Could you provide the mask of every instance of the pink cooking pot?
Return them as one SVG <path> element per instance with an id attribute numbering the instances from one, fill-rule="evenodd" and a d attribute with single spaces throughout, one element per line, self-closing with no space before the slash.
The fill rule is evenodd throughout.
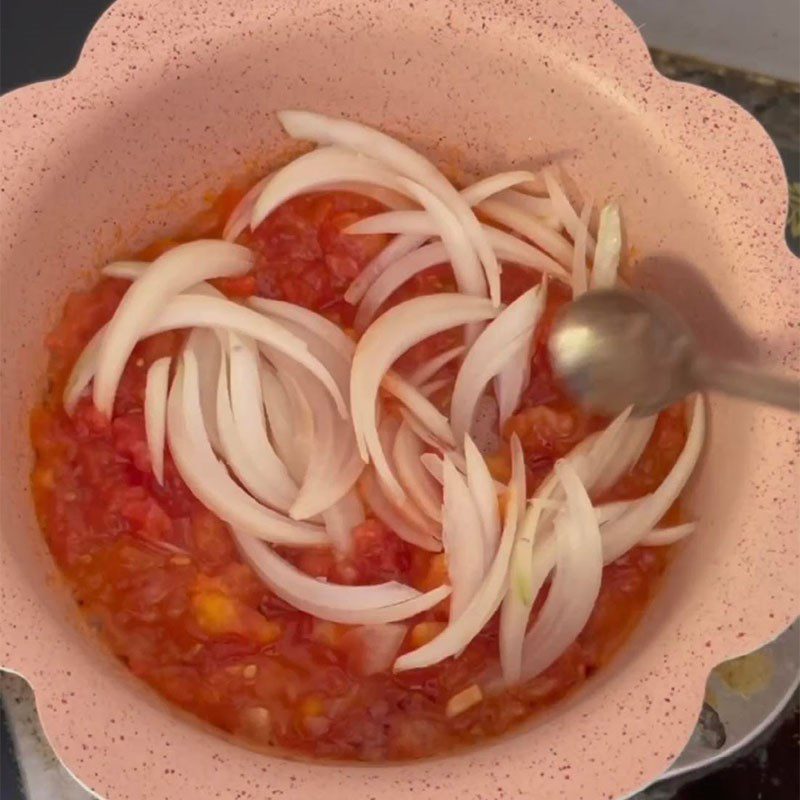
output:
<path id="1" fill-rule="evenodd" d="M 272 112 L 283 107 L 303 107 L 371 122 L 470 172 L 535 166 L 544 159 L 557 159 L 588 195 L 620 197 L 636 262 L 716 341 L 727 335 L 686 276 L 693 265 L 742 324 L 757 356 L 777 368 L 798 369 L 800 265 L 785 246 L 786 184 L 777 153 L 761 127 L 738 106 L 708 91 L 658 76 L 634 24 L 608 0 L 419 0 L 413 5 L 395 0 L 170 0 L 119 0 L 92 32 L 78 65 L 67 77 L 14 92 L 2 100 L 2 572 L 0 576 L 0 665 L 24 675 L 33 686 L 45 731 L 59 756 L 81 782 L 113 800 L 163 800 L 178 798 L 484 798 L 611 798 L 633 791 L 659 775 L 683 748 L 696 719 L 711 666 L 761 645 L 787 627 L 800 609 L 796 417 L 719 397 L 710 400 L 710 435 L 688 504 L 701 525 L 678 553 L 658 595 L 623 652 L 579 693 L 514 733 L 473 750 L 408 765 L 366 766 L 305 763 L 247 750 L 174 710 L 133 678 L 85 632 L 37 529 L 28 483 L 31 459 L 26 420 L 44 374 L 43 336 L 58 315 L 66 293 L 91 278 L 93 268 L 180 225 L 203 205 L 203 196 L 244 171 L 263 171 L 286 145 Z"/>

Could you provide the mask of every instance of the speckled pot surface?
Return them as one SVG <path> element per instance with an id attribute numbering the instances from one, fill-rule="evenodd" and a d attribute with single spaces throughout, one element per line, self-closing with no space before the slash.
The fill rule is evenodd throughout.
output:
<path id="1" fill-rule="evenodd" d="M 696 719 L 708 670 L 718 661 L 758 647 L 783 629 L 798 613 L 797 419 L 721 398 L 712 400 L 710 435 L 690 504 L 702 525 L 682 549 L 645 619 L 615 663 L 574 697 L 528 727 L 473 751 L 410 765 L 377 767 L 302 763 L 249 751 L 177 713 L 136 681 L 80 629 L 75 606 L 57 579 L 34 518 L 27 482 L 31 458 L 25 423 L 46 362 L 41 338 L 60 310 L 65 293 L 86 281 L 90 270 L 117 253 L 175 227 L 234 175 L 263 166 L 286 145 L 272 113 L 282 107 L 304 107 L 359 118 L 401 135 L 427 151 L 474 171 L 537 165 L 544 158 L 560 160 L 586 193 L 621 198 L 629 236 L 644 270 L 719 344 L 733 341 L 685 275 L 693 264 L 744 327 L 751 354 L 786 370 L 798 367 L 800 266 L 782 241 L 787 191 L 780 162 L 765 132 L 746 113 L 722 97 L 659 77 L 633 24 L 607 0 L 454 1 L 320 0 L 292 3 L 275 0 L 119 0 L 93 31 L 76 69 L 64 79 L 25 88 L 3 98 L 0 131 L 2 146 L 2 571 L 0 585 L 0 665 L 20 672 L 34 685 L 42 721 L 56 751 L 83 783 L 112 800 L 195 798 L 382 798 L 612 798 L 643 786 L 665 769 L 682 748 Z"/>

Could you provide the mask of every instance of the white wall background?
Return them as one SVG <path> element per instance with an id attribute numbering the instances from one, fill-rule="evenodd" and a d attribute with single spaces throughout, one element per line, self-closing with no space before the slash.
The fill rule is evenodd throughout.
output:
<path id="1" fill-rule="evenodd" d="M 648 45 L 698 57 L 708 61 L 777 77 L 794 82 L 800 81 L 800 0 L 616 0 L 640 28 Z"/>

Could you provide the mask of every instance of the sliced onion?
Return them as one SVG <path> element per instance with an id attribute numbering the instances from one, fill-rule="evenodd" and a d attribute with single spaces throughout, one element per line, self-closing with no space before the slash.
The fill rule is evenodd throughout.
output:
<path id="1" fill-rule="evenodd" d="M 366 586 L 339 585 L 321 581 L 303 573 L 262 543 L 247 535 L 234 531 L 234 535 L 245 559 L 264 582 L 276 595 L 299 610 L 321 619 L 343 624 L 382 624 L 406 619 L 434 607 L 451 593 L 450 586 L 443 585 L 423 594 L 405 585 L 395 582 Z"/>
<path id="2" fill-rule="evenodd" d="M 534 196 L 512 189 L 506 189 L 493 196 L 497 200 L 515 207 L 541 220 L 544 224 L 557 230 L 561 228 L 561 220 L 555 216 L 553 205 L 549 198 Z"/>
<path id="3" fill-rule="evenodd" d="M 310 456 L 300 489 L 289 511 L 290 516 L 296 519 L 309 519 L 336 503 L 354 486 L 364 466 L 357 449 L 350 421 L 339 417 L 329 397 L 318 383 L 291 361 L 277 354 L 271 354 L 273 361 L 280 371 L 293 375 L 296 391 L 300 392 L 312 413 L 313 427 Z"/>
<path id="4" fill-rule="evenodd" d="M 392 363 L 409 348 L 435 333 L 460 325 L 492 318 L 497 313 L 490 301 L 482 298 L 464 296 L 457 294 L 438 294 L 411 299 L 390 309 L 369 327 L 358 343 L 352 365 L 350 392 L 353 421 L 358 445 L 363 459 L 373 461 L 376 471 L 394 500 L 402 505 L 406 493 L 392 475 L 378 439 L 376 420 L 376 404 L 378 388 Z"/>
<path id="5" fill-rule="evenodd" d="M 449 261 L 448 253 L 443 243 L 435 242 L 414 250 L 391 264 L 379 275 L 369 288 L 358 307 L 354 322 L 354 328 L 361 333 L 371 322 L 379 309 L 398 288 L 419 273 L 435 265 Z"/>
<path id="6" fill-rule="evenodd" d="M 534 334 L 536 325 L 546 304 L 547 286 L 546 277 L 542 281 L 540 292 L 539 314 L 529 335 L 523 337 L 521 342 L 513 351 L 504 367 L 500 371 L 496 377 L 494 383 L 499 415 L 499 429 L 502 431 L 507 421 L 517 409 L 521 401 L 522 395 L 530 380 L 530 375 Z"/>
<path id="7" fill-rule="evenodd" d="M 491 219 L 505 226 L 528 239 L 551 256 L 563 266 L 569 268 L 572 260 L 572 247 L 566 239 L 543 222 L 516 207 L 493 198 L 484 201 L 476 208 Z"/>
<path id="8" fill-rule="evenodd" d="M 623 475 L 627 473 L 636 465 L 652 435 L 657 419 L 657 415 L 650 415 L 646 417 L 631 418 L 626 421 L 613 453 L 601 472 L 592 483 L 590 488 L 593 493 L 598 494 L 613 486 Z"/>
<path id="9" fill-rule="evenodd" d="M 327 532 L 335 549 L 341 554 L 347 555 L 352 549 L 352 530 L 365 521 L 364 508 L 356 490 L 351 490 L 341 499 L 323 512 L 322 516 L 325 523 Z"/>
<path id="10" fill-rule="evenodd" d="M 145 429 L 152 470 L 155 477 L 159 484 L 163 485 L 164 454 L 166 427 L 166 413 L 169 373 L 171 358 L 165 357 L 153 362 L 147 371 L 144 404 Z"/>
<path id="11" fill-rule="evenodd" d="M 492 289 L 494 276 L 499 276 L 499 266 L 478 221 L 469 205 L 441 172 L 427 159 L 408 146 L 379 131 L 352 121 L 329 117 L 304 111 L 288 110 L 278 113 L 279 120 L 288 134 L 296 138 L 309 139 L 321 144 L 331 143 L 339 145 L 374 158 L 419 184 L 442 201 L 457 219 L 460 227 L 468 237 L 481 262 L 489 283 L 490 295 L 495 303 L 499 303 L 499 281 L 496 287 L 497 295 Z"/>
<path id="12" fill-rule="evenodd" d="M 409 377 L 409 381 L 414 385 L 419 386 L 427 382 L 442 370 L 446 366 L 458 358 L 464 353 L 465 349 L 464 345 L 459 345 L 442 352 L 423 363 L 418 367 L 414 371 Z"/>
<path id="13" fill-rule="evenodd" d="M 282 204 L 288 200 L 304 193 L 326 189 L 329 185 L 343 181 L 367 183 L 406 193 L 394 173 L 386 169 L 376 160 L 338 147 L 323 147 L 298 157 L 276 172 L 266 184 L 254 205 L 250 221 L 251 229 L 257 228 L 263 220 Z"/>
<path id="14" fill-rule="evenodd" d="M 526 603 L 531 604 L 536 595 L 538 577 L 535 573 L 534 540 L 538 529 L 531 524 L 535 521 L 543 528 L 549 528 L 554 515 L 545 509 L 551 498 L 558 499 L 560 495 L 558 478 L 554 470 L 538 488 L 535 495 L 537 501 L 536 514 L 524 527 L 523 534 L 518 538 L 512 558 L 512 585 Z M 565 457 L 574 468 L 585 486 L 591 491 L 613 457 L 629 420 L 631 408 L 620 413 L 603 431 L 592 434 L 573 448 Z"/>
<path id="15" fill-rule="evenodd" d="M 621 222 L 619 208 L 616 204 L 608 204 L 601 210 L 598 232 L 598 237 L 590 283 L 592 289 L 612 288 L 617 283 L 617 278 L 622 242 Z"/>
<path id="16" fill-rule="evenodd" d="M 367 469 L 362 473 L 359 483 L 360 490 L 372 513 L 397 535 L 401 539 L 422 549 L 433 552 L 439 552 L 442 548 L 441 542 L 435 537 L 415 526 L 394 506 L 384 493 L 371 470 Z"/>
<path id="17" fill-rule="evenodd" d="M 327 536 L 321 528 L 292 520 L 260 504 L 231 479 L 223 465 L 216 459 L 207 437 L 200 407 L 197 365 L 194 353 L 187 349 L 183 354 L 178 371 L 168 397 L 167 430 L 170 451 L 180 474 L 187 486 L 197 499 L 225 522 L 253 536 L 277 543 L 298 546 L 318 546 L 327 543 Z"/>
<path id="18" fill-rule="evenodd" d="M 572 269 L 572 286 L 573 298 L 576 298 L 588 290 L 588 274 L 586 258 L 589 237 L 588 227 L 593 205 L 591 201 L 587 201 L 582 208 L 579 220 L 579 226 L 574 241 L 574 245 Z"/>
<path id="19" fill-rule="evenodd" d="M 523 645 L 533 602 L 555 565 L 555 539 L 551 537 L 540 540 L 537 535 L 544 503 L 541 499 L 535 498 L 531 503 L 520 526 L 512 555 L 512 559 L 520 547 L 520 542 L 531 542 L 524 548 L 527 555 L 529 569 L 524 586 L 520 588 L 512 573 L 509 578 L 509 589 L 503 600 L 500 611 L 499 648 L 501 668 L 504 682 L 507 686 L 519 682 L 522 672 Z M 512 561 L 511 573 L 515 569 Z"/>
<path id="20" fill-rule="evenodd" d="M 500 267 L 484 235 L 481 227 L 470 211 L 475 226 L 491 255 L 491 271 L 488 264 L 484 264 L 482 270 L 480 261 L 473 247 L 474 243 L 469 237 L 459 218 L 436 194 L 421 185 L 409 180 L 400 179 L 408 191 L 424 208 L 432 221 L 448 255 L 459 290 L 464 294 L 480 297 L 485 297 L 487 283 L 492 301 L 497 306 L 500 302 Z"/>
<path id="21" fill-rule="evenodd" d="M 275 448 L 296 484 L 301 483 L 305 473 L 306 464 L 295 437 L 292 408 L 286 391 L 273 366 L 261 358 L 259 366 L 261 393 L 272 441 L 274 442 Z"/>
<path id="22" fill-rule="evenodd" d="M 430 436 L 437 442 L 447 445 L 453 445 L 454 441 L 448 420 L 430 401 L 420 389 L 404 379 L 393 371 L 388 371 L 385 376 L 380 386 L 395 397 L 413 416 L 417 424 L 413 430 L 425 441 L 429 441 Z"/>
<path id="23" fill-rule="evenodd" d="M 574 243 L 578 241 L 579 236 L 585 237 L 586 246 L 589 250 L 593 250 L 595 246 L 594 239 L 588 231 L 586 223 L 580 219 L 556 177 L 553 169 L 545 169 L 543 175 L 548 193 L 555 212 L 562 222 Z"/>
<path id="24" fill-rule="evenodd" d="M 442 499 L 440 489 L 422 464 L 420 458 L 424 452 L 423 443 L 404 420 L 400 425 L 395 436 L 392 456 L 398 479 L 414 503 L 429 517 L 437 522 L 442 522 Z"/>
<path id="25" fill-rule="evenodd" d="M 393 459 L 396 439 L 400 428 L 404 421 L 393 415 L 385 414 L 381 420 L 378 431 L 382 448 L 389 458 L 389 462 L 392 474 L 399 482 L 399 475 L 396 464 Z M 394 504 L 398 512 L 404 517 L 417 529 L 438 540 L 441 538 L 441 529 L 439 525 L 422 511 L 417 505 L 411 502 L 407 502 L 401 505 Z M 381 480 L 378 475 L 378 483 L 382 486 Z"/>
<path id="26" fill-rule="evenodd" d="M 186 347 L 193 351 L 197 364 L 201 406 L 205 428 L 213 450 L 218 454 L 223 453 L 217 423 L 217 398 L 218 378 L 222 363 L 222 345 L 215 329 L 205 328 L 194 328 L 187 340 Z"/>
<path id="27" fill-rule="evenodd" d="M 466 477 L 468 486 L 480 518 L 483 544 L 484 563 L 489 564 L 494 558 L 500 536 L 500 524 L 498 498 L 494 480 L 482 455 L 468 434 L 464 439 L 464 450 L 466 462 Z"/>
<path id="28" fill-rule="evenodd" d="M 443 469 L 443 481 L 442 540 L 445 550 L 452 591 L 449 621 L 455 621 L 465 612 L 482 582 L 487 565 L 484 556 L 483 532 L 480 515 L 464 478 L 449 459 L 445 455 Z"/>
<path id="29" fill-rule="evenodd" d="M 488 198 L 518 185 L 538 181 L 538 175 L 529 171 L 519 170 L 499 173 L 477 181 L 461 191 L 461 195 L 470 206 L 475 206 Z"/>
<path id="30" fill-rule="evenodd" d="M 462 613 L 457 616 L 451 615 L 451 621 L 442 633 L 421 647 L 399 657 L 394 666 L 394 672 L 426 667 L 439 662 L 462 651 L 465 646 L 477 636 L 498 608 L 505 593 L 510 556 L 519 520 L 518 515 L 520 506 L 517 495 L 521 485 L 524 504 L 525 484 L 524 461 L 520 458 L 522 449 L 512 447 L 512 477 L 509 487 L 509 496 L 506 503 L 502 532 L 496 552 L 490 562 L 490 566 L 483 581 Z"/>
<path id="31" fill-rule="evenodd" d="M 384 672 L 389 669 L 401 646 L 406 634 L 407 625 L 391 623 L 389 624 L 365 625 L 349 630 L 342 636 L 341 643 L 342 648 L 348 651 L 348 666 L 360 675 L 367 676 Z"/>
<path id="32" fill-rule="evenodd" d="M 464 436 L 470 430 L 476 405 L 487 383 L 501 371 L 523 338 L 530 336 L 544 306 L 543 293 L 540 286 L 536 286 L 519 297 L 499 314 L 496 319 L 487 326 L 467 353 L 456 378 L 451 405 L 451 426 L 457 441 L 462 441 Z"/>
<path id="33" fill-rule="evenodd" d="M 675 526 L 664 528 L 656 529 L 645 535 L 637 544 L 644 546 L 663 546 L 670 545 L 684 538 L 694 532 L 697 523 L 691 522 Z"/>
<path id="34" fill-rule="evenodd" d="M 614 561 L 638 543 L 666 513 L 685 486 L 699 458 L 705 434 L 705 410 L 702 395 L 697 395 L 692 405 L 690 426 L 684 448 L 667 476 L 653 493 L 643 498 L 619 519 L 603 527 L 603 547 L 605 563 Z"/>
<path id="35" fill-rule="evenodd" d="M 429 398 L 441 390 L 452 385 L 452 379 L 445 377 L 432 380 L 419 387 L 420 393 Z M 421 437 L 425 441 L 424 437 Z"/>
<path id="36" fill-rule="evenodd" d="M 253 254 L 241 246 L 213 240 L 200 240 L 177 246 L 160 256 L 126 292 L 107 326 L 98 350 L 93 392 L 94 404 L 100 411 L 110 418 L 118 384 L 125 365 L 136 343 L 150 325 L 154 323 L 170 300 L 184 290 L 209 278 L 243 275 L 252 267 Z"/>
<path id="37" fill-rule="evenodd" d="M 345 301 L 354 305 L 360 302 L 368 289 L 376 279 L 390 264 L 406 255 L 420 246 L 429 237 L 410 234 L 396 237 L 363 268 L 359 274 L 350 284 L 344 295 Z"/>
<path id="38" fill-rule="evenodd" d="M 138 280 L 150 266 L 150 262 L 131 260 L 124 260 L 110 263 L 101 269 L 101 274 L 105 276 L 120 279 L 134 281 Z"/>
<path id="39" fill-rule="evenodd" d="M 277 370 L 277 377 L 288 400 L 291 414 L 292 446 L 292 455 L 286 459 L 287 466 L 295 481 L 299 486 L 304 481 L 311 459 L 314 434 L 314 418 L 313 411 L 298 382 L 293 371 Z"/>
<path id="40" fill-rule="evenodd" d="M 296 501 L 298 490 L 285 465 L 273 448 L 268 436 L 261 392 L 258 351 L 252 343 L 230 332 L 227 339 L 229 382 L 224 361 L 219 373 L 217 416 L 218 428 L 228 462 L 239 479 L 252 494 L 262 502 L 282 512 L 287 512 Z"/>
<path id="41" fill-rule="evenodd" d="M 272 177 L 273 173 L 269 173 L 252 186 L 241 199 L 228 218 L 224 227 L 222 236 L 224 240 L 233 242 L 245 231 L 249 224 L 256 201 Z"/>
<path id="42" fill-rule="evenodd" d="M 552 664 L 577 637 L 588 621 L 600 590 L 603 566 L 601 535 L 590 499 L 577 473 L 569 463 L 563 460 L 556 463 L 556 473 L 563 487 L 567 504 L 567 515 L 556 519 L 556 565 L 549 592 L 535 623 L 525 638 L 523 650 L 522 679 L 526 680 L 534 677 Z"/>

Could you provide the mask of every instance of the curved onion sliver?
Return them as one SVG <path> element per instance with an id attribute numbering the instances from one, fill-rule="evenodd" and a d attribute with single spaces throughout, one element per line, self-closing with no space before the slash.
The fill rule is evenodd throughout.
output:
<path id="1" fill-rule="evenodd" d="M 593 264 L 590 283 L 592 289 L 612 288 L 617 283 L 617 278 L 622 242 L 621 222 L 619 208 L 616 204 L 608 204 L 601 210 L 598 232 L 598 239 Z"/>
<path id="2" fill-rule="evenodd" d="M 572 246 L 566 239 L 543 222 L 514 206 L 496 199 L 490 198 L 479 205 L 477 209 L 493 220 L 505 226 L 528 239 L 551 256 L 564 267 L 569 268 L 572 260 Z"/>
<path id="3" fill-rule="evenodd" d="M 223 229 L 222 238 L 227 241 L 235 241 L 248 227 L 256 201 L 261 194 L 274 173 L 268 173 L 252 186 L 241 199 L 229 216 Z"/>
<path id="4" fill-rule="evenodd" d="M 489 295 L 496 306 L 500 304 L 500 267 L 487 241 L 487 250 L 491 255 L 491 267 L 485 263 L 482 270 L 480 261 L 473 248 L 474 242 L 470 239 L 461 222 L 448 205 L 443 202 L 437 195 L 423 186 L 407 179 L 401 179 L 402 183 L 424 208 L 434 225 L 447 253 L 460 291 L 464 294 L 480 297 L 485 297 L 487 284 L 489 288 Z M 476 227 L 485 242 L 486 238 L 479 223 L 475 220 Z"/>
<path id="5" fill-rule="evenodd" d="M 484 330 L 467 353 L 456 378 L 451 405 L 451 427 L 457 441 L 462 441 L 465 434 L 469 432 L 477 403 L 489 381 L 500 372 L 514 352 L 514 348 L 522 344 L 522 339 L 530 337 L 544 306 L 543 293 L 540 286 L 536 286 L 519 297 L 499 314 Z"/>
<path id="6" fill-rule="evenodd" d="M 683 489 L 691 474 L 700 455 L 705 433 L 705 410 L 703 398 L 698 394 L 692 404 L 691 422 L 684 448 L 669 473 L 656 490 L 639 501 L 619 519 L 603 527 L 603 552 L 605 563 L 609 563 L 617 559 L 638 542 L 664 515 Z"/>
<path id="7" fill-rule="evenodd" d="M 506 581 L 511 551 L 519 520 L 518 514 L 520 507 L 517 495 L 521 485 L 524 504 L 525 482 L 524 462 L 521 458 L 521 448 L 512 449 L 512 478 L 508 488 L 510 495 L 506 504 L 502 531 L 498 546 L 482 584 L 461 615 L 451 621 L 442 633 L 421 647 L 399 657 L 394 666 L 395 672 L 430 666 L 460 652 L 483 628 L 498 608 L 506 591 Z"/>
<path id="8" fill-rule="evenodd" d="M 422 549 L 433 552 L 440 552 L 442 548 L 441 542 L 435 537 L 415 526 L 404 516 L 398 510 L 385 495 L 378 482 L 371 470 L 367 469 L 363 472 L 359 481 L 359 487 L 363 496 L 374 515 L 393 531 L 401 539 Z"/>
<path id="9" fill-rule="evenodd" d="M 581 211 L 578 230 L 574 242 L 572 269 L 572 285 L 573 299 L 587 291 L 588 285 L 587 253 L 588 241 L 588 225 L 593 205 L 591 201 L 586 201 Z"/>
<path id="10" fill-rule="evenodd" d="M 259 370 L 261 394 L 270 434 L 276 450 L 295 483 L 299 485 L 302 481 L 306 466 L 296 439 L 294 430 L 292 410 L 288 395 L 273 366 L 264 359 L 259 359 Z"/>
<path id="11" fill-rule="evenodd" d="M 554 211 L 575 243 L 580 235 L 586 236 L 586 246 L 589 250 L 593 250 L 595 246 L 594 239 L 588 231 L 586 223 L 580 219 L 555 175 L 553 170 L 551 168 L 543 170 L 543 176 Z"/>
<path id="12" fill-rule="evenodd" d="M 125 365 L 136 343 L 142 336 L 143 330 L 152 324 L 172 298 L 192 286 L 209 278 L 241 275 L 249 271 L 253 262 L 253 254 L 243 247 L 225 242 L 209 240 L 197 240 L 177 247 L 164 253 L 129 287 L 108 324 L 99 346 L 93 389 L 93 401 L 99 411 L 110 417 L 118 384 Z"/>
<path id="13" fill-rule="evenodd" d="M 159 484 L 163 485 L 164 453 L 166 429 L 166 413 L 170 362 L 170 357 L 164 357 L 153 362 L 147 370 L 144 403 L 145 431 L 153 474 Z"/>
<path id="14" fill-rule="evenodd" d="M 694 532 L 697 523 L 691 522 L 665 528 L 658 528 L 645 535 L 637 544 L 644 546 L 663 546 L 670 545 L 684 538 Z"/>
<path id="15" fill-rule="evenodd" d="M 381 624 L 406 619 L 431 608 L 450 595 L 450 586 L 444 585 L 423 594 L 410 587 L 394 582 L 368 586 L 353 586 L 332 584 L 318 580 L 302 572 L 283 559 L 269 547 L 247 535 L 234 530 L 234 534 L 243 555 L 257 574 L 272 591 L 295 608 L 319 618 L 343 624 Z"/>
<path id="16" fill-rule="evenodd" d="M 538 321 L 538 316 L 529 336 L 525 336 L 509 357 L 508 361 L 495 378 L 494 382 L 495 394 L 497 400 L 500 430 L 502 431 L 507 420 L 511 417 L 518 407 L 521 401 L 522 395 L 530 380 L 531 363 L 535 328 Z M 546 275 L 541 283 L 539 309 L 539 318 L 546 304 L 547 286 Z"/>
<path id="17" fill-rule="evenodd" d="M 378 388 L 392 363 L 411 347 L 434 333 L 460 325 L 492 318 L 497 312 L 488 299 L 453 294 L 440 294 L 415 298 L 395 306 L 384 314 L 369 327 L 357 345 L 352 366 L 350 389 L 351 406 L 356 438 L 362 458 L 373 461 L 376 471 L 392 497 L 398 503 L 404 503 L 405 493 L 391 473 L 378 437 L 376 415 L 376 403 Z"/>
<path id="18" fill-rule="evenodd" d="M 327 117 L 307 111 L 287 110 L 278 113 L 278 117 L 285 130 L 294 138 L 309 139 L 318 143 L 333 143 L 367 155 L 389 166 L 437 197 L 455 217 L 477 253 L 489 283 L 490 295 L 495 303 L 499 303 L 499 281 L 496 287 L 497 295 L 492 290 L 494 276 L 499 276 L 500 269 L 494 254 L 485 238 L 481 227 L 470 206 L 448 180 L 430 161 L 410 147 L 377 130 L 349 120 Z"/>
<path id="19" fill-rule="evenodd" d="M 653 433 L 659 415 L 655 414 L 646 417 L 630 418 L 626 421 L 614 451 L 602 471 L 590 485 L 590 489 L 593 494 L 599 494 L 614 485 L 619 479 L 636 465 Z"/>
<path id="20" fill-rule="evenodd" d="M 443 478 L 442 541 L 445 551 L 452 590 L 449 619 L 454 622 L 465 612 L 481 584 L 486 567 L 481 518 L 472 496 L 464 478 L 446 455 L 443 466 Z"/>
<path id="21" fill-rule="evenodd" d="M 229 524 L 253 536 L 277 543 L 298 546 L 318 546 L 327 543 L 326 531 L 313 525 L 292 520 L 260 504 L 235 483 L 213 453 L 204 427 L 200 405 L 197 364 L 194 353 L 187 349 L 183 353 L 168 399 L 167 422 L 167 435 L 171 454 L 181 476 L 192 493 L 210 510 Z"/>
<path id="22" fill-rule="evenodd" d="M 258 362 L 258 351 L 253 345 L 230 332 L 227 336 L 227 353 L 219 370 L 217 404 L 217 425 L 226 460 L 243 485 L 260 501 L 281 512 L 287 512 L 295 501 L 298 490 L 286 467 L 274 450 L 267 434 Z"/>
<path id="23" fill-rule="evenodd" d="M 327 532 L 335 549 L 341 554 L 345 555 L 352 550 L 352 530 L 365 521 L 365 515 L 364 508 L 356 490 L 352 489 L 337 502 L 322 513 L 322 517 L 325 523 Z"/>
<path id="24" fill-rule="evenodd" d="M 556 554 L 555 571 L 547 597 L 537 619 L 524 641 L 521 676 L 523 680 L 534 677 L 552 664 L 581 632 L 590 616 L 600 590 L 603 566 L 603 551 L 600 531 L 592 505 L 585 488 L 573 467 L 566 461 L 556 462 L 555 470 L 566 496 L 566 516 L 560 516 L 555 522 Z"/>
<path id="25" fill-rule="evenodd" d="M 276 172 L 266 184 L 254 204 L 250 221 L 251 230 L 257 228 L 263 220 L 283 203 L 292 198 L 305 193 L 325 189 L 330 185 L 344 181 L 373 184 L 397 191 L 407 193 L 398 181 L 398 177 L 375 160 L 339 147 L 321 147 L 297 158 Z"/>
<path id="26" fill-rule="evenodd" d="M 465 349 L 464 345 L 457 345 L 438 354 L 416 368 L 408 378 L 411 383 L 417 386 L 421 386 L 427 382 L 446 366 L 458 358 L 464 353 Z"/>
<path id="27" fill-rule="evenodd" d="M 402 285 L 416 275 L 431 267 L 449 261 L 448 253 L 443 243 L 437 241 L 414 250 L 391 264 L 377 277 L 363 297 L 359 305 L 354 321 L 355 330 L 362 332 L 371 322 L 384 302 Z"/>
<path id="28" fill-rule="evenodd" d="M 412 501 L 429 517 L 437 522 L 442 521 L 442 497 L 438 486 L 421 463 L 420 458 L 425 451 L 422 443 L 407 422 L 403 421 L 400 425 L 395 436 L 392 452 L 392 457 L 397 476 Z"/>
<path id="29" fill-rule="evenodd" d="M 500 522 L 498 498 L 494 480 L 482 455 L 468 434 L 464 439 L 464 450 L 466 462 L 466 478 L 470 493 L 473 499 L 480 518 L 483 543 L 484 563 L 489 564 L 494 557 L 500 535 Z"/>

